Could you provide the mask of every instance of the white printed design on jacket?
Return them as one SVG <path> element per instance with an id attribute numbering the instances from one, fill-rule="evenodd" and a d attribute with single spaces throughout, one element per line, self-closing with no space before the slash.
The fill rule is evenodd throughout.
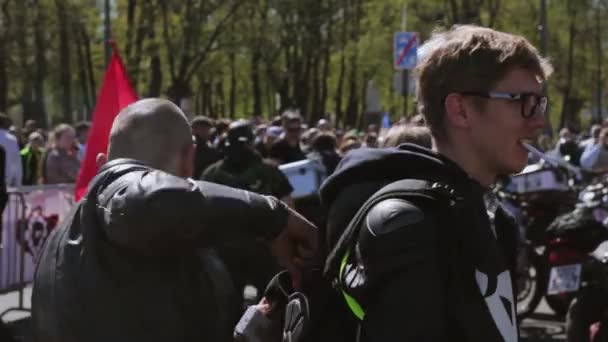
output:
<path id="1" fill-rule="evenodd" d="M 515 308 L 513 297 L 512 285 L 510 273 L 507 269 L 497 276 L 496 289 L 492 293 L 488 293 L 488 276 L 484 273 L 476 270 L 476 277 L 477 283 L 491 314 L 493 319 L 505 342 L 517 342 L 517 335 Z"/>

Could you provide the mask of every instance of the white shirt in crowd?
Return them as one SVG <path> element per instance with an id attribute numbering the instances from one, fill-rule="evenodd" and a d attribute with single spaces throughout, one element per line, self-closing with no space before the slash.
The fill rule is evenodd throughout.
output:
<path id="1" fill-rule="evenodd" d="M 6 186 L 20 186 L 22 183 L 22 165 L 19 146 L 16 138 L 8 131 L 0 128 L 0 144 L 5 150 L 6 157 L 5 174 Z"/>

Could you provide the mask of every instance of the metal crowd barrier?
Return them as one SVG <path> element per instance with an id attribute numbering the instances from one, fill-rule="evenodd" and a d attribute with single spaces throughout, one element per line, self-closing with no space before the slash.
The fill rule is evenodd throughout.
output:
<path id="1" fill-rule="evenodd" d="M 6 313 L 17 311 L 28 312 L 32 309 L 25 307 L 24 290 L 32 280 L 37 256 L 50 232 L 73 205 L 73 184 L 58 184 L 55 185 L 25 186 L 7 189 L 8 195 L 8 201 L 3 213 L 0 228 L 0 294 L 5 294 L 11 292 L 18 292 L 18 302 L 16 306 L 11 307 L 0 313 L 0 320 Z M 45 209 L 50 211 L 45 213 Z"/>

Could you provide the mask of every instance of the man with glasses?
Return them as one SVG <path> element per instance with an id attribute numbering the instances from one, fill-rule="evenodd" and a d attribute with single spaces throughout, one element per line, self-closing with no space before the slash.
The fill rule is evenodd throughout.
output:
<path id="1" fill-rule="evenodd" d="M 306 159 L 306 157 L 300 146 L 300 141 L 302 133 L 302 120 L 299 114 L 293 111 L 287 111 L 282 115 L 283 137 L 274 143 L 270 151 L 269 157 L 279 163 L 277 164 L 284 164 Z"/>
<path id="2" fill-rule="evenodd" d="M 491 188 L 498 176 L 517 173 L 525 167 L 528 157 L 525 143 L 534 141 L 545 125 L 545 115 L 548 99 L 543 94 L 543 83 L 552 72 L 550 65 L 524 37 L 480 27 L 466 25 L 435 33 L 426 44 L 426 55 L 420 59 L 417 72 L 419 109 L 431 131 L 435 150 L 407 144 L 395 149 L 363 149 L 350 152 L 321 189 L 321 197 L 329 209 L 328 244 L 333 249 L 326 265 L 326 274 L 336 280 L 353 315 L 358 321 L 360 341 L 518 341 L 514 280 L 517 231 L 511 219 L 491 196 Z M 374 195 L 379 199 L 367 207 L 358 230 L 352 230 L 348 224 L 361 206 L 360 201 Z M 401 186 L 399 196 L 378 197 L 376 195 Z M 348 226 L 348 230 L 336 241 L 336 233 Z"/>

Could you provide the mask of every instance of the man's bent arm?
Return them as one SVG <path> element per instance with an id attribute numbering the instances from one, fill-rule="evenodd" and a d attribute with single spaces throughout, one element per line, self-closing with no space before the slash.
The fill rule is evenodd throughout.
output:
<path id="1" fill-rule="evenodd" d="M 224 239 L 236 235 L 248 235 L 272 239 L 278 235 L 287 222 L 288 211 L 282 203 L 274 198 L 260 195 L 212 183 L 180 178 L 161 171 L 153 170 L 143 170 L 128 173 L 111 183 L 98 197 L 99 211 L 103 217 L 104 228 L 109 240 L 118 245 L 137 250 L 146 254 L 156 254 L 157 250 L 177 248 L 187 245 L 207 246 L 215 241 Z"/>

